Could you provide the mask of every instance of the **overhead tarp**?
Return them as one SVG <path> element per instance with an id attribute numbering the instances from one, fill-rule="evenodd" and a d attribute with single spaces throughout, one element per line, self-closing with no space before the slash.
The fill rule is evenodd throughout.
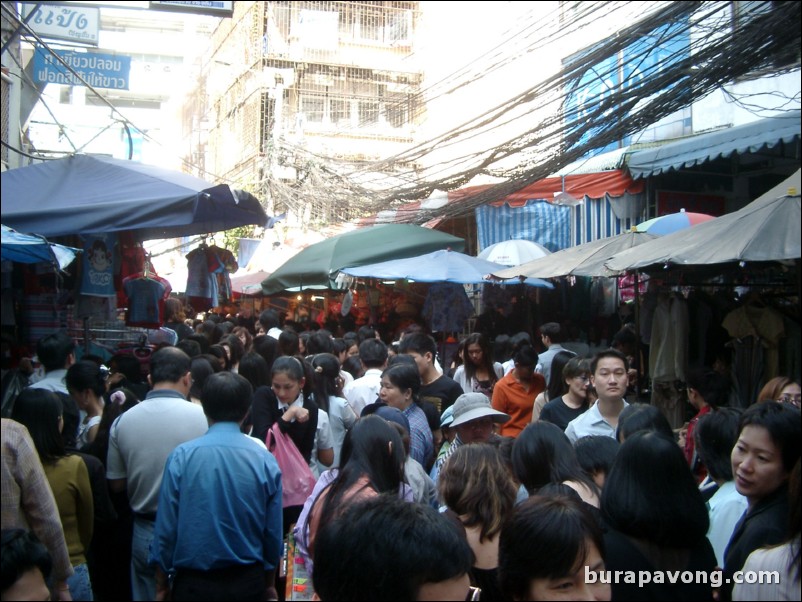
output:
<path id="1" fill-rule="evenodd" d="M 657 147 L 634 152 L 630 155 L 627 163 L 630 172 L 635 180 L 658 175 L 669 171 L 692 167 L 719 158 L 727 158 L 733 154 L 756 153 L 765 148 L 773 148 L 781 143 L 798 142 L 800 135 L 800 111 L 796 110 L 776 117 L 766 118 L 747 124 L 713 132 L 701 134 Z"/>
<path id="2" fill-rule="evenodd" d="M 577 161 L 566 166 L 550 177 L 540 180 L 489 204 L 496 207 L 506 204 L 512 207 L 524 207 L 529 201 L 538 200 L 553 202 L 557 194 L 564 192 L 579 200 L 586 197 L 592 199 L 615 199 L 640 195 L 645 191 L 644 182 L 635 182 L 624 168 L 629 151 L 629 146 Z M 431 220 L 426 226 L 435 226 L 435 221 L 448 213 L 448 207 L 462 202 L 467 198 L 490 189 L 493 185 L 475 185 L 447 192 L 436 191 L 428 198 L 422 201 L 410 202 L 391 209 L 384 210 L 358 221 L 359 226 L 372 225 L 382 223 L 421 223 Z"/>
<path id="3" fill-rule="evenodd" d="M 220 231 L 244 225 L 266 225 L 268 218 L 258 200 L 248 193 L 232 190 L 227 184 L 215 185 L 190 175 L 132 161 L 126 161 L 98 155 L 77 155 L 6 171 L 1 174 L 2 216 L 5 224 L 19 231 L 34 232 L 50 238 L 64 235 L 124 231 L 130 231 L 140 240 L 186 236 Z"/>
<path id="4" fill-rule="evenodd" d="M 800 201 L 800 169 L 797 172 L 740 210 L 665 236 L 631 251 L 618 253 L 606 263 L 608 269 L 615 273 L 631 270 L 661 270 L 666 266 L 704 266 L 742 262 L 758 262 L 800 259 L 802 239 L 802 213 Z"/>
<path id="5" fill-rule="evenodd" d="M 610 275 L 605 265 L 613 256 L 625 250 L 642 245 L 658 237 L 644 232 L 631 231 L 617 236 L 599 240 L 566 249 L 521 265 L 494 272 L 493 276 L 498 279 L 521 278 L 555 278 L 569 276 L 603 277 Z"/>
<path id="6" fill-rule="evenodd" d="M 383 210 L 373 215 L 358 219 L 356 223 L 358 227 L 362 227 L 390 223 L 421 223 L 424 227 L 434 228 L 440 220 L 438 216 L 443 208 L 450 204 L 449 198 L 445 192 L 435 191 L 430 197 L 421 201 L 416 201 L 405 203 L 394 208 Z"/>
<path id="7" fill-rule="evenodd" d="M 354 267 L 342 268 L 342 272 L 351 276 L 384 279 L 404 279 L 425 283 L 445 282 L 461 284 L 481 284 L 486 282 L 486 276 L 499 269 L 504 269 L 504 265 L 450 250 L 439 250 L 432 252 L 407 258 L 397 259 Z M 539 279 L 529 279 L 526 284 L 537 287 L 554 288 L 551 284 Z M 520 283 L 516 278 L 512 284 Z"/>
<path id="8" fill-rule="evenodd" d="M 48 263 L 63 269 L 74 260 L 79 249 L 48 242 L 44 237 L 35 235 L 20 233 L 2 224 L 2 242 L 0 249 L 3 260 L 24 263 Z"/>
<path id="9" fill-rule="evenodd" d="M 630 152 L 630 146 L 624 146 L 619 148 L 592 156 L 582 158 L 567 165 L 556 172 L 552 176 L 560 176 L 592 174 L 622 169 L 626 166 L 626 161 L 627 157 Z"/>

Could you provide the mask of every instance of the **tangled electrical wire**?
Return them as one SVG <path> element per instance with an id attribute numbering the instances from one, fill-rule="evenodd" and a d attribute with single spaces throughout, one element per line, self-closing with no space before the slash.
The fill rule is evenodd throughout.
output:
<path id="1" fill-rule="evenodd" d="M 296 206 L 317 202 L 340 203 L 363 214 L 394 208 L 408 201 L 425 199 L 435 190 L 455 190 L 481 174 L 504 178 L 503 182 L 466 192 L 459 203 L 451 203 L 436 211 L 403 212 L 395 220 L 421 224 L 435 217 L 456 217 L 471 214 L 475 208 L 500 199 L 550 175 L 592 151 L 636 133 L 732 82 L 760 70 L 777 74 L 799 68 L 800 44 L 800 3 L 770 3 L 770 10 L 756 10 L 733 21 L 728 2 L 665 2 L 652 14 L 601 42 L 556 73 L 470 121 L 382 161 L 369 163 L 355 170 L 344 162 L 313 155 L 304 149 L 287 146 L 289 154 L 316 176 L 310 178 L 308 189 L 302 185 L 283 192 Z M 447 147 L 458 152 L 461 144 L 508 123 L 525 123 L 528 116 L 528 126 L 520 133 L 483 152 L 460 155 L 422 169 L 418 162 Z M 617 82 L 603 95 L 580 106 L 571 100 L 578 82 L 592 69 L 600 80 Z M 643 70 L 618 79 L 615 57 L 626 49 L 629 62 L 645 66 Z M 367 175 L 393 171 L 392 185 L 382 188 L 380 180 Z M 662 53 L 659 62 L 647 60 L 659 49 Z M 532 122 L 533 115 L 545 116 Z"/>

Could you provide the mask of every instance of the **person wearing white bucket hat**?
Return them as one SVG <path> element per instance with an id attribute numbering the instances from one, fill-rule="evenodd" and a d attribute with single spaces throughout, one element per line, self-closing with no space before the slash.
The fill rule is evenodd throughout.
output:
<path id="1" fill-rule="evenodd" d="M 462 445 L 476 443 L 489 443 L 493 437 L 497 437 L 494 432 L 494 424 L 502 424 L 510 420 L 510 415 L 492 408 L 490 400 L 487 396 L 481 393 L 466 393 L 459 396 L 453 406 L 453 419 L 450 426 L 457 434 L 446 452 L 438 458 L 430 474 L 435 483 L 441 468 L 448 458 L 452 454 Z"/>

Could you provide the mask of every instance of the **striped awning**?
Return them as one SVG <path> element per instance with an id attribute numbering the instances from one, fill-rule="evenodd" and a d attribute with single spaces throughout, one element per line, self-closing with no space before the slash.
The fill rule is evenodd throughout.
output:
<path id="1" fill-rule="evenodd" d="M 551 203 L 559 193 L 564 192 L 579 200 L 585 197 L 596 199 L 611 197 L 615 198 L 628 194 L 638 194 L 644 191 L 645 184 L 641 181 L 634 181 L 626 171 L 621 169 L 612 170 L 592 173 L 576 173 L 549 177 L 538 181 L 491 203 L 495 207 L 506 203 L 512 207 L 522 207 L 530 200 L 544 200 Z M 487 190 L 491 186 L 474 186 L 448 192 L 449 203 L 456 202 Z"/>

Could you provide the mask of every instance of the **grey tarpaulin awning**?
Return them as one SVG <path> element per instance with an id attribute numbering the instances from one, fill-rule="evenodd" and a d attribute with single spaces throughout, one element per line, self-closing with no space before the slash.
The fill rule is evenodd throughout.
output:
<path id="1" fill-rule="evenodd" d="M 800 138 L 800 110 L 786 113 L 780 116 L 767 118 L 743 125 L 690 137 L 655 148 L 646 149 L 632 153 L 627 162 L 632 177 L 636 179 L 659 175 L 666 172 L 695 166 L 720 157 L 726 158 L 735 153 L 759 152 L 763 147 L 772 148 L 781 142 L 789 143 Z"/>
<path id="2" fill-rule="evenodd" d="M 802 207 L 800 203 L 801 171 L 797 172 L 740 210 L 665 236 L 640 246 L 636 250 L 622 251 L 607 261 L 606 266 L 613 274 L 631 270 L 649 270 L 660 271 L 669 265 L 684 266 L 704 266 L 740 262 L 758 262 L 800 259 L 802 252 L 800 247 L 802 215 Z"/>

